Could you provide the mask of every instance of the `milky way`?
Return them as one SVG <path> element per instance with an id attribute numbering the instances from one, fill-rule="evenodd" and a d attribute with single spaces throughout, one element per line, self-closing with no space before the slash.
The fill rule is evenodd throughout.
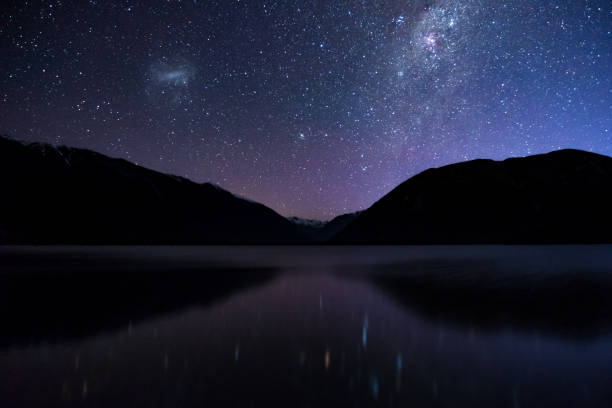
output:
<path id="1" fill-rule="evenodd" d="M 500 159 L 571 147 L 612 155 L 612 4 L 608 1 L 475 0 L 401 1 L 149 1 L 83 1 L 9 2 L 1 10 L 0 43 L 3 58 L 0 64 L 0 132 L 27 141 L 43 141 L 89 148 L 159 170 L 217 184 L 235 193 L 263 202 L 283 214 L 322 219 L 367 207 L 399 183 L 425 168 L 481 157 Z"/>

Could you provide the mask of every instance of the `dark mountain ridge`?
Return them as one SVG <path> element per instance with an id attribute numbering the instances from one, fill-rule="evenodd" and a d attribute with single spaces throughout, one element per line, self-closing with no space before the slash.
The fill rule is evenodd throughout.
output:
<path id="1" fill-rule="evenodd" d="M 41 244 L 303 244 L 308 243 L 365 244 L 590 243 L 612 243 L 612 157 L 570 149 L 545 154 L 497 161 L 480 159 L 427 170 L 407 180 L 363 212 L 342 215 L 328 222 L 322 222 L 283 217 L 264 205 L 243 199 L 209 183 L 197 184 L 185 178 L 164 174 L 88 150 L 36 143 L 27 144 L 0 136 L 0 243 Z"/>
<path id="2" fill-rule="evenodd" d="M 296 244 L 308 242 L 292 223 L 264 205 L 239 198 L 210 183 L 198 184 L 184 178 L 160 173 L 144 168 L 121 159 L 110 158 L 89 150 L 35 143 L 26 144 L 0 136 L 0 239 L 0 243 L 68 244 Z"/>
<path id="3" fill-rule="evenodd" d="M 584 151 L 568 149 L 544 154 L 498 161 L 480 159 L 427 170 L 407 180 L 366 210 L 353 222 L 332 239 L 333 243 L 352 244 L 463 244 L 486 243 L 526 244 L 543 243 L 612 243 L 612 158 Z"/>

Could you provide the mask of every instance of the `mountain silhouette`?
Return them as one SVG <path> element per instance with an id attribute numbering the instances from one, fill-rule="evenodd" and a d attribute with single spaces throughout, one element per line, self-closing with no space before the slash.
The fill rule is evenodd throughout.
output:
<path id="1" fill-rule="evenodd" d="M 331 240 L 336 244 L 465 244 L 488 243 L 527 244 L 552 243 L 608 243 L 612 241 L 612 158 L 579 150 L 560 150 L 545 154 L 497 161 L 480 159 L 427 170 L 407 180 L 370 207 Z"/>
<path id="2" fill-rule="evenodd" d="M 67 244 L 299 244 L 307 241 L 293 223 L 261 204 L 240 198 L 212 184 L 198 184 L 184 178 L 160 173 L 144 168 L 121 159 L 114 159 L 89 150 L 35 143 L 26 144 L 0 136 L 0 243 Z"/>
<path id="3" fill-rule="evenodd" d="M 35 244 L 297 244 L 329 242 L 335 244 L 467 244 L 490 243 L 526 244 L 543 243 L 612 243 L 612 158 L 579 150 L 560 150 L 545 154 L 497 161 L 480 159 L 427 170 L 407 180 L 363 212 L 342 215 L 329 222 L 319 222 L 283 217 L 268 207 L 240 197 L 209 183 L 199 184 L 184 178 L 156 172 L 120 159 L 111 158 L 89 150 L 35 143 L 27 144 L 0 136 L 0 243 Z"/>

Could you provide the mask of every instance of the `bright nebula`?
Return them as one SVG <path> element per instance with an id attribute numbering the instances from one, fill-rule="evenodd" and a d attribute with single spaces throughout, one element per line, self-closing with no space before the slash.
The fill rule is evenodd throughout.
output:
<path id="1" fill-rule="evenodd" d="M 189 85 L 190 81 L 195 77 L 195 69 L 192 65 L 184 63 L 176 64 L 168 63 L 162 62 L 164 63 L 156 63 L 151 65 L 149 70 L 150 72 L 150 79 L 161 85 L 184 87 Z"/>
<path id="2" fill-rule="evenodd" d="M 431 33 L 424 37 L 424 39 L 425 45 L 434 53 L 436 49 L 438 44 L 438 39 L 436 35 L 437 34 Z"/>
<path id="3" fill-rule="evenodd" d="M 189 87 L 196 75 L 196 71 L 192 64 L 184 63 L 172 63 L 162 62 L 153 64 L 149 68 L 148 78 L 145 92 L 158 103 L 162 103 L 164 100 L 172 105 L 182 104 L 191 100 L 191 93 Z"/>
<path id="4" fill-rule="evenodd" d="M 171 84 L 175 86 L 187 86 L 189 82 L 190 76 L 188 72 L 184 70 L 172 70 L 174 71 L 162 72 L 157 72 L 157 80 L 161 83 L 166 83 Z"/>

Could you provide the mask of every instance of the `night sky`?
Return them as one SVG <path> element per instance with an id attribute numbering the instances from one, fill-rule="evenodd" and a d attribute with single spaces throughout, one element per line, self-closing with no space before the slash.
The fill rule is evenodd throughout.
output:
<path id="1" fill-rule="evenodd" d="M 3 1 L 0 13 L 0 133 L 19 139 L 83 147 L 200 182 L 211 181 L 237 194 L 263 203 L 283 214 L 322 219 L 365 208 L 405 179 L 427 168 L 475 158 L 500 159 L 572 147 L 612 155 L 612 0 L 572 0 L 306 1 L 158 1 Z"/>

